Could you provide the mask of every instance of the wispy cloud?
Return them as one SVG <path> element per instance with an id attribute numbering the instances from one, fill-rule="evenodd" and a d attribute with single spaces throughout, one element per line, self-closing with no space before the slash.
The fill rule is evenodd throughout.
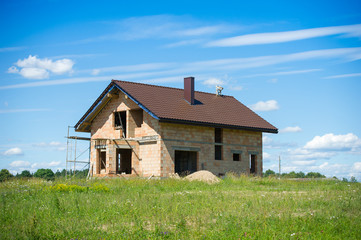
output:
<path id="1" fill-rule="evenodd" d="M 103 22 L 108 27 L 112 28 L 112 33 L 80 40 L 73 42 L 73 44 L 80 44 L 94 42 L 114 40 L 117 41 L 131 41 L 145 39 L 168 39 L 191 40 L 194 38 L 205 37 L 222 33 L 228 33 L 240 28 L 236 25 L 221 23 L 223 24 L 216 23 L 202 22 L 188 16 L 177 16 L 164 14 L 162 15 L 158 15 L 135 17 L 128 18 L 118 21 L 111 21 Z"/>
<path id="2" fill-rule="evenodd" d="M 242 76 L 242 78 L 251 78 L 255 77 L 270 76 L 275 76 L 290 75 L 303 74 L 320 71 L 323 69 L 305 69 L 303 70 L 298 70 L 288 71 L 284 71 L 268 73 L 264 73 L 254 74 L 250 75 Z"/>
<path id="3" fill-rule="evenodd" d="M 108 81 L 111 79 L 119 79 L 130 80 L 139 79 L 143 81 L 154 79 L 164 79 L 164 82 L 168 82 L 167 77 L 174 77 L 179 75 L 190 74 L 194 75 L 204 73 L 211 74 L 215 72 L 223 71 L 230 72 L 244 69 L 255 68 L 297 61 L 304 61 L 316 59 L 341 59 L 349 61 L 355 60 L 361 57 L 361 48 L 340 48 L 336 49 L 330 49 L 318 50 L 295 53 L 280 55 L 274 55 L 244 58 L 238 58 L 218 59 L 212 60 L 180 63 L 150 63 L 126 66 L 120 66 L 105 68 L 98 68 L 94 73 L 94 69 L 85 71 L 90 74 L 92 73 L 100 74 L 103 72 L 121 72 L 131 72 L 127 74 L 116 74 L 110 75 L 69 78 L 45 81 L 25 83 L 5 86 L 0 86 L 0 90 L 9 89 L 34 87 L 59 85 L 91 82 L 104 81 Z M 276 74 L 291 74 L 296 72 L 294 70 L 287 72 L 279 72 Z M 306 72 L 315 71 L 317 70 L 302 70 Z"/>
<path id="4" fill-rule="evenodd" d="M 255 111 L 269 111 L 278 110 L 279 108 L 278 102 L 275 100 L 269 100 L 267 101 L 260 101 L 256 103 L 251 105 L 250 108 Z"/>
<path id="5" fill-rule="evenodd" d="M 296 132 L 300 132 L 303 130 L 298 126 L 294 126 L 296 127 L 287 127 L 278 131 L 281 133 L 285 133 Z"/>
<path id="6" fill-rule="evenodd" d="M 17 155 L 15 156 L 22 155 L 24 154 L 21 148 L 17 147 L 14 148 L 11 148 L 7 150 L 4 153 L 3 151 L 3 155 L 8 156 L 12 156 Z"/>
<path id="7" fill-rule="evenodd" d="M 5 52 L 18 51 L 26 49 L 26 47 L 21 46 L 19 47 L 12 47 L 0 48 L 0 52 Z"/>
<path id="8" fill-rule="evenodd" d="M 31 112 L 35 112 L 48 111 L 52 111 L 49 109 L 2 109 L 4 110 L 0 110 L 0 114 L 13 113 Z"/>
<path id="9" fill-rule="evenodd" d="M 361 73 L 350 73 L 352 74 L 347 74 L 337 75 L 325 77 L 324 79 L 329 79 L 344 78 L 357 77 L 361 77 Z"/>
<path id="10" fill-rule="evenodd" d="M 222 39 L 210 42 L 206 44 L 206 46 L 213 47 L 223 47 L 242 46 L 249 45 L 270 44 L 287 42 L 307 39 L 326 36 L 342 34 L 347 37 L 361 37 L 361 24 L 357 24 L 355 25 L 351 25 L 328 27 L 306 29 L 293 31 L 278 32 L 264 33 L 250 34 L 227 38 Z"/>

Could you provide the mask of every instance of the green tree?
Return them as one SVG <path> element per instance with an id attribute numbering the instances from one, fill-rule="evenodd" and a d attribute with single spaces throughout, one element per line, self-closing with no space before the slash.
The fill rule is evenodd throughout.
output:
<path id="1" fill-rule="evenodd" d="M 300 172 L 296 173 L 296 177 L 299 178 L 305 178 L 305 172 L 304 174 L 301 170 Z"/>
<path id="2" fill-rule="evenodd" d="M 0 172 L 0 182 L 2 182 L 11 178 L 12 177 L 14 176 L 6 169 L 2 169 Z"/>
<path id="3" fill-rule="evenodd" d="M 272 170 L 268 169 L 263 175 L 265 177 L 271 176 L 275 176 L 277 174 Z"/>
<path id="4" fill-rule="evenodd" d="M 306 178 L 325 178 L 325 176 L 317 172 L 309 172 L 308 174 L 307 172 Z"/>
<path id="5" fill-rule="evenodd" d="M 32 173 L 31 175 L 30 171 L 26 170 L 24 170 L 18 175 L 17 176 L 17 177 L 26 178 L 31 178 L 32 177 Z"/>
<path id="6" fill-rule="evenodd" d="M 50 169 L 39 169 L 34 173 L 34 177 L 41 178 L 42 178 L 48 181 L 51 181 L 55 179 L 55 175 L 53 171 Z"/>
<path id="7" fill-rule="evenodd" d="M 354 182 L 353 183 L 357 182 L 357 179 L 353 176 L 351 176 L 350 182 Z"/>

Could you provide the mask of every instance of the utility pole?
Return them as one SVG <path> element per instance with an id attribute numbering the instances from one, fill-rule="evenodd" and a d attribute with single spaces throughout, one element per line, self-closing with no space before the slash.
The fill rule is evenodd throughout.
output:
<path id="1" fill-rule="evenodd" d="M 279 154 L 279 180 L 281 177 L 281 159 Z"/>

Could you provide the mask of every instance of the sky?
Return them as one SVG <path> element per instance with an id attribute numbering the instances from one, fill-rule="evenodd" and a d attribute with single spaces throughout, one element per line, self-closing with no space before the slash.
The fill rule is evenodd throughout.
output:
<path id="1" fill-rule="evenodd" d="M 349 178 L 353 176 L 361 181 L 361 4 L 357 1 L 188 1 L 74 1 L 42 0 L 24 1 L 15 0 L 0 2 L 0 134 L 0 168 L 7 168 L 13 173 L 29 170 L 33 172 L 40 168 L 65 169 L 68 126 L 74 126 L 109 83 L 112 79 L 183 88 L 183 77 L 194 76 L 196 90 L 215 93 L 216 84 L 224 87 L 223 94 L 233 96 L 279 129 L 279 134 L 263 134 L 263 148 L 264 170 L 271 169 L 277 172 L 281 158 L 281 172 L 320 172 L 328 177 Z M 78 160 L 88 161 L 87 144 L 78 142 L 78 153 L 85 152 Z M 70 135 L 78 134 L 71 129 Z"/>

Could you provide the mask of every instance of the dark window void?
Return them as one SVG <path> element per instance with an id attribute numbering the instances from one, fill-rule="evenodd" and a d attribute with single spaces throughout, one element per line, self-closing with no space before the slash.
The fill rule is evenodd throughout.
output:
<path id="1" fill-rule="evenodd" d="M 194 172 L 197 171 L 197 152 L 191 151 L 180 151 L 176 150 L 175 153 L 175 173 L 177 173 L 180 175 L 186 175 Z"/>
<path id="2" fill-rule="evenodd" d="M 215 128 L 215 143 L 222 143 L 222 132 L 223 132 L 221 128 Z"/>
<path id="3" fill-rule="evenodd" d="M 114 126 L 117 128 L 122 128 L 125 138 L 126 136 L 126 126 L 127 128 L 126 121 L 126 111 L 122 111 L 120 112 L 116 112 L 114 113 L 114 117 L 115 121 L 114 122 Z"/>
<path id="4" fill-rule="evenodd" d="M 135 122 L 136 127 L 141 127 L 141 125 L 143 122 L 143 110 L 141 109 L 139 110 L 131 110 L 130 113 L 133 119 L 134 119 L 134 124 Z"/>
<path id="5" fill-rule="evenodd" d="M 222 160 L 222 145 L 215 145 L 215 160 Z"/>
<path id="6" fill-rule="evenodd" d="M 116 172 L 119 174 L 125 173 L 126 174 L 131 174 L 132 170 L 132 164 L 131 166 L 132 159 L 131 161 L 132 155 L 132 150 L 130 149 L 117 149 L 116 152 Z"/>
<path id="7" fill-rule="evenodd" d="M 255 174 L 256 172 L 256 166 L 257 160 L 257 156 L 253 154 L 251 154 L 250 157 L 250 172 L 251 174 Z"/>
<path id="8" fill-rule="evenodd" d="M 233 156 L 233 161 L 240 161 L 240 154 L 236 153 L 234 153 Z"/>
<path id="9" fill-rule="evenodd" d="M 100 169 L 101 170 L 105 170 L 106 168 L 106 151 L 99 149 L 98 150 L 98 158 Z"/>

